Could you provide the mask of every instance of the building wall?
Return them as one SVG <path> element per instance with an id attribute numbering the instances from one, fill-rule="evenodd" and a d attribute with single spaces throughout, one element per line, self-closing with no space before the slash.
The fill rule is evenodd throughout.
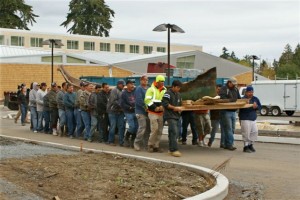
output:
<path id="1" fill-rule="evenodd" d="M 250 71 L 248 72 L 234 76 L 237 80 L 239 86 L 246 86 L 251 84 L 252 80 L 252 72 Z"/>
<path id="2" fill-rule="evenodd" d="M 41 83 L 42 82 L 46 82 L 48 86 L 50 86 L 51 78 L 51 65 L 47 64 L 0 64 L 0 99 L 4 99 L 4 91 L 17 91 L 17 85 L 22 83 L 26 83 L 27 87 L 30 87 L 30 83 L 35 82 Z M 102 76 L 109 77 L 109 67 L 95 66 L 64 66 L 66 70 L 72 77 L 78 78 L 81 76 Z M 112 76 L 117 77 L 123 77 L 132 75 L 132 72 L 123 69 L 112 67 Z M 62 75 L 57 69 L 57 65 L 54 65 L 54 70 L 53 77 L 55 82 L 60 85 L 65 81 Z"/>
<path id="3" fill-rule="evenodd" d="M 105 43 L 110 43 L 110 52 L 115 52 L 115 44 L 125 44 L 125 53 L 130 53 L 130 45 L 139 45 L 139 54 L 144 54 L 144 46 L 153 46 L 153 51 L 157 51 L 157 47 L 165 47 L 167 53 L 167 41 L 165 42 L 146 41 L 140 40 L 118 39 L 116 38 L 92 36 L 78 35 L 66 34 L 44 33 L 22 30 L 7 29 L 1 28 L 0 30 L 0 35 L 4 36 L 4 45 L 11 46 L 11 36 L 17 36 L 24 37 L 24 47 L 31 48 L 47 50 L 52 49 L 47 45 L 40 47 L 31 47 L 30 42 L 31 38 L 43 38 L 43 40 L 54 39 L 59 39 L 65 45 L 60 48 L 57 48 L 56 51 L 61 50 L 64 52 L 76 52 L 76 53 L 85 51 L 84 48 L 84 41 L 91 42 L 95 42 L 95 51 L 100 51 L 100 42 Z M 181 44 L 177 44 L 171 43 L 170 50 L 171 52 L 178 51 L 184 51 L 197 50 L 202 51 L 202 46 Z M 79 49 L 77 50 L 71 49 L 67 49 L 67 40 L 73 40 L 79 42 Z"/>

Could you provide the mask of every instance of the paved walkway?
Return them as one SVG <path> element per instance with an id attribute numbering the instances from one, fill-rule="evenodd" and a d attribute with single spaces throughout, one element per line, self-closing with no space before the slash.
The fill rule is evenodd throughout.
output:
<path id="1" fill-rule="evenodd" d="M 255 144 L 257 151 L 256 153 L 247 154 L 242 152 L 242 142 L 236 141 L 237 150 L 233 152 L 218 148 L 220 140 L 216 140 L 212 148 L 206 148 L 189 145 L 179 145 L 180 150 L 184 155 L 179 158 L 172 157 L 165 153 L 149 153 L 144 151 L 138 152 L 131 149 L 117 146 L 113 147 L 104 144 L 96 143 L 90 143 L 80 140 L 37 133 L 29 132 L 29 126 L 22 127 L 20 123 L 15 124 L 13 120 L 5 119 L 0 119 L 0 134 L 3 135 L 57 143 L 67 145 L 78 146 L 82 143 L 83 147 L 101 150 L 111 151 L 138 155 L 179 162 L 189 163 L 205 167 L 210 168 L 221 163 L 228 158 L 232 158 L 230 164 L 223 173 L 230 181 L 238 181 L 253 184 L 262 184 L 265 188 L 265 199 L 285 199 L 289 200 L 296 199 L 300 199 L 299 189 L 300 181 L 300 145 L 284 144 L 264 143 L 259 142 Z M 164 135 L 161 144 L 163 148 L 167 149 L 168 143 L 166 135 Z M 297 144 L 299 139 L 295 138 Z M 190 137 L 188 143 L 191 143 Z"/>

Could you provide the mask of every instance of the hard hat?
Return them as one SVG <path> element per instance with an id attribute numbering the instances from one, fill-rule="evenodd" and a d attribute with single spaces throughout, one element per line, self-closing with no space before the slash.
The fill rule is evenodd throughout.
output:
<path id="1" fill-rule="evenodd" d="M 165 77 L 161 75 L 157 75 L 156 78 L 156 82 L 164 82 L 165 81 Z"/>

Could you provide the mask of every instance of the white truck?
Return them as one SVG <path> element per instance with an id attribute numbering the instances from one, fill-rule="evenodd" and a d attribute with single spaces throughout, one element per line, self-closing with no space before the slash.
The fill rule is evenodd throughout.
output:
<path id="1" fill-rule="evenodd" d="M 262 107 L 260 114 L 264 116 L 269 114 L 269 112 L 274 116 L 278 116 L 285 112 L 288 116 L 292 116 L 295 112 L 300 111 L 300 80 L 265 80 L 261 81 L 255 81 L 251 83 L 254 89 L 254 95 L 258 97 L 260 100 Z M 240 88 L 241 95 L 243 95 L 245 91 L 245 88 Z"/>

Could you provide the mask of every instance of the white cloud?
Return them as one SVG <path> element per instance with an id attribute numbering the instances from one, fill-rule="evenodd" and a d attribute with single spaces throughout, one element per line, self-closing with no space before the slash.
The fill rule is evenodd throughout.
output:
<path id="1" fill-rule="evenodd" d="M 110 32 L 111 37 L 132 39 L 162 41 L 166 43 L 167 37 L 166 33 L 153 32 L 152 29 L 157 25 L 163 23 L 174 23 L 184 29 L 186 33 L 182 34 L 171 34 L 171 42 L 198 45 L 202 45 L 205 52 L 219 56 L 224 46 L 230 51 L 234 51 L 238 57 L 251 54 L 261 55 L 264 58 L 269 60 L 278 59 L 287 43 L 291 44 L 293 49 L 300 40 L 300 1 L 248 0 L 230 1 L 229 0 L 209 1 L 198 0 L 190 1 L 159 0 L 143 1 L 111 0 L 106 2 L 116 13 L 113 19 L 113 27 Z M 33 6 L 34 12 L 40 16 L 34 25 L 30 30 L 57 33 L 66 33 L 67 29 L 59 25 L 66 19 L 69 1 L 65 0 L 26 0 L 27 3 Z"/>

